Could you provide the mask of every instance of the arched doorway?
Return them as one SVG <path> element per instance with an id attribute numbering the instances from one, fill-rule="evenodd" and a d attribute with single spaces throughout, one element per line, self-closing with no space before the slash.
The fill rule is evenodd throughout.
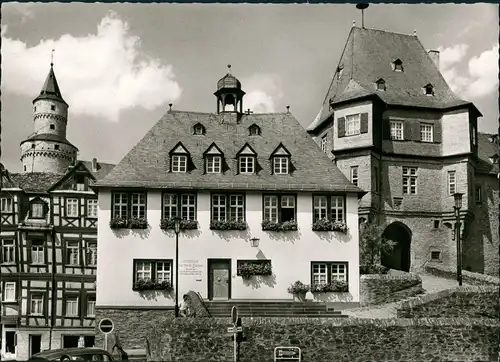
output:
<path id="1" fill-rule="evenodd" d="M 383 233 L 384 237 L 397 243 L 396 244 L 390 253 L 382 253 L 381 259 L 382 265 L 390 268 L 408 272 L 410 269 L 410 256 L 412 232 L 406 225 L 400 222 L 396 221 L 387 226 Z"/>

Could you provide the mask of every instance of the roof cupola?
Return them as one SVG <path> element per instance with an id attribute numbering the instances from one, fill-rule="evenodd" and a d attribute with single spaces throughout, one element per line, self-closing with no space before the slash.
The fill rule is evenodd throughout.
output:
<path id="1" fill-rule="evenodd" d="M 231 73 L 231 65 L 228 65 L 228 73 L 217 82 L 217 90 L 214 94 L 217 98 L 217 113 L 222 113 L 226 112 L 243 114 L 243 97 L 245 93 L 241 88 L 241 82 L 235 77 Z"/>

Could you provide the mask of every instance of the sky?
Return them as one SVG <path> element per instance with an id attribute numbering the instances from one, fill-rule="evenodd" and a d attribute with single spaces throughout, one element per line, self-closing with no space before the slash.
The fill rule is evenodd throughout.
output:
<path id="1" fill-rule="evenodd" d="M 354 20 L 361 26 L 361 15 L 353 4 L 190 4 L 2 3 L 1 36 L 2 76 L 1 80 L 2 162 L 12 173 L 21 171 L 19 143 L 33 132 L 32 101 L 39 93 L 50 67 L 51 52 L 54 48 L 54 69 L 63 97 L 70 106 L 67 139 L 79 148 L 79 159 L 89 160 L 95 157 L 102 162 L 118 163 L 168 109 L 168 104 L 173 103 L 173 109 L 208 112 L 216 112 L 216 82 L 227 73 L 227 65 L 232 64 L 231 72 L 241 81 L 245 93 L 243 108 L 257 112 L 286 112 L 286 105 L 305 128 L 313 121 L 322 104 Z M 365 27 L 408 34 L 414 31 L 426 49 L 440 49 L 442 73 L 454 91 L 462 98 L 473 102 L 483 115 L 479 122 L 479 132 L 496 133 L 498 128 L 498 4 L 374 4 L 365 11 Z"/>

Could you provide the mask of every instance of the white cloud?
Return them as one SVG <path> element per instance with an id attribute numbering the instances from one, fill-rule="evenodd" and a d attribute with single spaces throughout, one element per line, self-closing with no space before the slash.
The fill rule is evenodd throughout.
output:
<path id="1" fill-rule="evenodd" d="M 482 97 L 496 90 L 498 86 L 498 66 L 499 46 L 495 45 L 490 49 L 483 52 L 478 56 L 471 58 L 468 62 L 467 71 L 461 72 L 456 68 L 465 56 L 468 46 L 461 44 L 454 47 L 446 48 L 441 48 L 440 66 L 443 76 L 454 92 L 463 97 L 475 99 Z"/>
<path id="2" fill-rule="evenodd" d="M 54 57 L 54 68 L 62 94 L 68 104 L 72 113 L 103 118 L 115 122 L 119 120 L 120 111 L 137 107 L 151 110 L 178 99 L 182 92 L 171 66 L 162 64 L 159 59 L 154 59 L 141 52 L 139 38 L 128 33 L 128 23 L 122 21 L 115 12 L 110 12 L 101 21 L 97 28 L 97 32 L 83 37 L 75 37 L 67 33 L 58 39 L 41 40 L 39 44 L 29 47 L 22 41 L 6 37 L 7 29 L 2 27 L 2 86 L 5 91 L 35 97 L 43 84 L 49 68 L 51 50 L 55 48 Z"/>
<path id="3" fill-rule="evenodd" d="M 241 79 L 242 86 L 246 93 L 243 105 L 246 111 L 248 108 L 255 113 L 270 113 L 276 111 L 276 102 L 280 100 L 283 96 L 281 90 L 280 80 L 278 76 L 271 74 L 256 74 L 246 79 Z"/>

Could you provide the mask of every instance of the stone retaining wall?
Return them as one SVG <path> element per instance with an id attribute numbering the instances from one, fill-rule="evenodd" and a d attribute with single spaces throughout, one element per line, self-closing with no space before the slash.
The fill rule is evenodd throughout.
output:
<path id="1" fill-rule="evenodd" d="M 490 275 L 478 273 L 471 272 L 463 269 L 462 274 L 462 278 L 463 282 L 468 284 L 475 285 L 495 285 L 500 286 L 500 278 Z M 456 271 L 453 271 L 441 265 L 440 265 L 430 263 L 425 267 L 425 271 L 430 274 L 437 276 L 456 280 Z"/>
<path id="2" fill-rule="evenodd" d="M 488 319 L 397 319 L 381 320 L 359 319 L 255 318 L 251 319 L 243 318 L 242 325 L 248 327 L 247 340 L 240 344 L 240 362 L 268 362 L 273 360 L 274 348 L 278 346 L 297 346 L 301 348 L 304 361 L 483 361 L 493 361 L 498 357 L 498 348 L 497 337 L 500 330 L 500 322 Z M 160 325 L 156 324 L 149 329 L 148 338 L 151 348 L 148 361 L 168 361 L 173 360 L 180 362 L 230 361 L 233 348 L 231 334 L 227 334 L 227 328 L 231 323 L 229 318 L 195 318 L 167 321 Z"/>
<path id="3" fill-rule="evenodd" d="M 360 276 L 360 304 L 363 306 L 375 304 L 379 304 L 398 301 L 410 297 L 423 293 L 421 277 L 412 273 L 390 273 L 388 274 L 368 274 Z"/>
<path id="4" fill-rule="evenodd" d="M 499 305 L 499 294 L 498 287 L 486 286 L 473 286 L 469 287 L 459 287 L 426 295 L 407 301 L 403 302 L 397 310 L 397 314 L 398 318 L 434 318 L 445 317 L 493 318 L 498 319 Z"/>

